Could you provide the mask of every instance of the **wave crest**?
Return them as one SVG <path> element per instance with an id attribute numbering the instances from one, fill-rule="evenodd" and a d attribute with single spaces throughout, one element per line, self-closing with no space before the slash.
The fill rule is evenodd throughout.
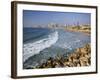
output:
<path id="1" fill-rule="evenodd" d="M 54 32 L 49 34 L 46 38 L 39 40 L 35 42 L 28 43 L 24 44 L 23 49 L 24 53 L 23 51 L 23 61 L 25 62 L 27 59 L 35 54 L 37 54 L 44 49 L 49 47 L 56 43 L 58 39 L 58 32 L 56 31 Z"/>

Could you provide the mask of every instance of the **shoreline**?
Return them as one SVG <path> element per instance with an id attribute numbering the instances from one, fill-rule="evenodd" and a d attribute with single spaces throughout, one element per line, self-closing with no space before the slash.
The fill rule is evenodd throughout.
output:
<path id="1" fill-rule="evenodd" d="M 55 59 L 51 57 L 44 63 L 42 63 L 42 64 L 37 66 L 34 68 L 32 69 L 36 69 L 49 68 L 53 68 L 68 67 L 77 67 L 86 66 L 90 66 L 91 64 L 91 48 L 90 43 L 86 44 L 84 47 L 78 48 L 73 52 L 66 57 L 62 56 L 57 56 Z"/>
<path id="2" fill-rule="evenodd" d="M 75 32 L 81 32 L 88 36 L 92 35 L 91 34 L 91 33 L 88 29 L 88 31 L 83 30 L 79 30 L 71 29 L 66 29 L 66 31 Z"/>

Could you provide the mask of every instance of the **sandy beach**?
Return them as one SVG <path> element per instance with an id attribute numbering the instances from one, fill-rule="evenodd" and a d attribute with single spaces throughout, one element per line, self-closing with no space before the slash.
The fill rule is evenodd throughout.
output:
<path id="1" fill-rule="evenodd" d="M 72 29 L 68 29 L 65 31 L 76 32 L 81 32 L 85 34 L 86 35 L 90 36 L 91 33 L 90 30 L 78 30 Z"/>
<path id="2" fill-rule="evenodd" d="M 90 36 L 91 32 L 91 30 L 90 26 L 80 26 L 82 27 L 78 26 L 80 27 L 75 26 L 73 27 L 69 27 L 65 29 L 65 30 L 73 32 L 81 32 L 89 36 Z"/>

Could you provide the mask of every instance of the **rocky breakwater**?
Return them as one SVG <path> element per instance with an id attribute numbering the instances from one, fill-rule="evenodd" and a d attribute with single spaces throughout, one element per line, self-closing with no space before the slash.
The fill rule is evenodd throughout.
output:
<path id="1" fill-rule="evenodd" d="M 71 53 L 67 56 L 66 57 L 62 56 L 58 56 L 55 58 L 50 57 L 45 63 L 41 63 L 43 64 L 37 66 L 36 68 L 55 68 L 59 67 L 57 68 L 62 67 L 76 67 L 87 66 L 91 65 L 91 48 L 90 44 L 86 44 L 84 47 L 78 48 L 72 53 Z"/>

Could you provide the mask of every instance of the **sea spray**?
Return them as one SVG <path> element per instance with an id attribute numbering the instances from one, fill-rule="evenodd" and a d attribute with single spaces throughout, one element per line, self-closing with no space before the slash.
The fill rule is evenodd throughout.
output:
<path id="1" fill-rule="evenodd" d="M 44 49 L 49 47 L 57 42 L 58 38 L 58 33 L 59 32 L 55 31 L 51 33 L 47 36 L 47 37 L 37 41 L 29 43 L 24 44 L 23 49 L 23 53 L 24 51 L 23 56 L 23 61 L 25 62 L 27 59 L 35 54 L 37 54 Z"/>

